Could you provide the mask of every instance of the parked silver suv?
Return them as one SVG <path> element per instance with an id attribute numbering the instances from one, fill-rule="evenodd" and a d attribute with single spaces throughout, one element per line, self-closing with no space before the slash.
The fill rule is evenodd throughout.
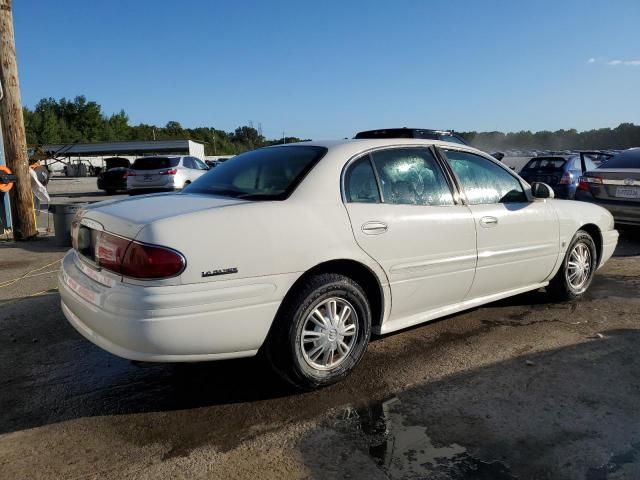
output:
<path id="1" fill-rule="evenodd" d="M 136 159 L 127 174 L 127 190 L 130 195 L 160 191 L 171 191 L 180 190 L 205 173 L 209 168 L 205 163 L 193 156 L 150 156 Z"/>

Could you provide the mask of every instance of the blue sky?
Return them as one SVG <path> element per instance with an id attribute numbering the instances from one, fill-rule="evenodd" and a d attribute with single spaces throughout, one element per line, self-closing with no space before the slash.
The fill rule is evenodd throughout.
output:
<path id="1" fill-rule="evenodd" d="M 133 123 L 143 122 L 161 125 L 173 119 L 185 126 L 211 126 L 229 131 L 247 122 L 260 123 L 267 138 L 288 135 L 317 139 L 352 136 L 357 130 L 393 126 L 507 131 L 570 128 L 585 129 L 614 126 L 622 122 L 640 122 L 640 0 L 435 1 L 287 1 L 127 0 L 94 1 L 78 0 L 16 0 L 13 7 L 23 104 L 33 106 L 41 97 L 73 97 L 81 93 L 101 104 L 107 114 L 124 109 Z"/>

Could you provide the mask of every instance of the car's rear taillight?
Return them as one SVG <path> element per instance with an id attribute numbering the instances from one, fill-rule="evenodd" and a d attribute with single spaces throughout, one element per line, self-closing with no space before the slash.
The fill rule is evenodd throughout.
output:
<path id="1" fill-rule="evenodd" d="M 185 261 L 183 256 L 174 250 L 158 246 L 139 243 L 134 241 L 129 246 L 127 250 L 121 266 L 121 273 L 126 276 L 142 279 L 156 279 L 172 277 L 180 274 L 185 267 Z"/>
<path id="2" fill-rule="evenodd" d="M 173 175 L 177 174 L 177 170 L 175 169 L 169 169 L 158 172 L 161 175 Z"/>
<path id="3" fill-rule="evenodd" d="M 603 183 L 602 178 L 598 177 L 594 177 L 582 176 L 579 179 L 578 187 L 577 187 L 579 190 L 589 192 L 590 190 L 589 185 L 592 184 L 602 185 Z"/>
<path id="4" fill-rule="evenodd" d="M 184 257 L 179 253 L 171 249 L 154 245 L 144 244 L 104 232 L 100 232 L 97 238 L 95 248 L 95 263 L 101 267 L 124 276 L 140 279 L 159 279 L 173 277 L 180 274 L 185 266 Z"/>
<path id="5" fill-rule="evenodd" d="M 133 176 L 137 176 L 136 172 L 129 170 L 131 171 L 127 171 L 125 174 L 126 177 Z"/>
<path id="6" fill-rule="evenodd" d="M 122 263 L 127 249 L 131 243 L 131 240 L 104 232 L 100 232 L 97 237 L 95 247 L 95 262 L 100 266 L 108 270 L 118 273 L 122 273 Z"/>
<path id="7" fill-rule="evenodd" d="M 562 176 L 559 182 L 560 185 L 569 185 L 573 183 L 573 175 L 569 172 L 565 172 Z"/>

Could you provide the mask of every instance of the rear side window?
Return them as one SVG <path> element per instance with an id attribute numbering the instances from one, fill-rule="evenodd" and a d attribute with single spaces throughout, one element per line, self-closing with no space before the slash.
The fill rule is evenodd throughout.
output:
<path id="1" fill-rule="evenodd" d="M 356 203 L 380 203 L 380 197 L 374 171 L 372 167 L 371 162 L 368 155 L 351 164 L 345 175 L 345 194 L 347 202 Z"/>
<path id="2" fill-rule="evenodd" d="M 307 146 L 293 146 L 271 147 L 254 150 L 234 157 L 233 161 L 225 162 L 201 176 L 183 191 L 187 193 L 196 193 L 216 195 L 251 200 L 284 200 L 292 193 L 305 176 L 328 151 L 325 147 Z"/>
<path id="3" fill-rule="evenodd" d="M 381 183 L 383 200 L 386 203 L 424 205 L 438 206 L 455 205 L 451 190 L 439 165 L 429 149 L 425 148 L 399 148 L 373 152 L 371 156 Z"/>
<path id="4" fill-rule="evenodd" d="M 460 182 L 468 201 L 471 205 L 484 204 L 505 203 L 526 202 L 527 198 L 519 181 L 502 167 L 487 159 L 474 154 L 453 150 L 445 150 L 448 161 Z"/>
<path id="5" fill-rule="evenodd" d="M 179 158 L 167 157 L 143 157 L 135 160 L 133 164 L 132 169 L 137 170 L 152 170 L 170 168 L 174 168 L 178 166 L 179 162 Z"/>
<path id="6" fill-rule="evenodd" d="M 601 168 L 640 168 L 640 148 L 625 151 L 614 156 L 610 159 L 602 163 Z"/>

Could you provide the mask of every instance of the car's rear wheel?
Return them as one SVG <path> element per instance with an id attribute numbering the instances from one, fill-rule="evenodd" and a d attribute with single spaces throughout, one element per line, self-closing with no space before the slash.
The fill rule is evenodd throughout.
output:
<path id="1" fill-rule="evenodd" d="M 564 301 L 577 299 L 581 297 L 588 288 L 593 278 L 597 265 L 597 251 L 595 243 L 592 237 L 585 231 L 579 230 L 575 235 L 568 249 L 562 264 L 556 275 L 549 283 L 547 290 L 555 299 Z"/>
<path id="2" fill-rule="evenodd" d="M 265 353 L 275 371 L 286 380 L 301 389 L 311 389 L 325 386 L 341 380 L 347 376 L 361 360 L 368 344 L 371 332 L 371 311 L 366 295 L 360 285 L 348 277 L 337 274 L 319 274 L 307 278 L 302 285 L 286 298 L 278 314 L 265 346 Z"/>

